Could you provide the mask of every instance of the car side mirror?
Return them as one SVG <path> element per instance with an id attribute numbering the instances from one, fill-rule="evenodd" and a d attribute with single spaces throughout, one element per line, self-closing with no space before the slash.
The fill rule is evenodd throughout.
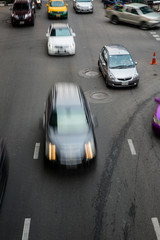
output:
<path id="1" fill-rule="evenodd" d="M 49 37 L 49 33 L 46 33 L 46 37 L 48 38 Z"/>
<path id="2" fill-rule="evenodd" d="M 68 6 L 68 4 L 64 4 L 67 6 Z"/>
<path id="3" fill-rule="evenodd" d="M 155 103 L 156 101 L 159 105 L 160 104 L 160 100 L 157 96 L 155 99 Z"/>
<path id="4" fill-rule="evenodd" d="M 46 4 L 47 7 L 50 5 Z"/>
<path id="5" fill-rule="evenodd" d="M 106 66 L 106 63 L 104 62 L 102 62 L 102 66 Z"/>
<path id="6" fill-rule="evenodd" d="M 135 60 L 135 65 L 137 65 L 137 62 Z"/>
<path id="7" fill-rule="evenodd" d="M 71 34 L 73 35 L 71 36 L 76 37 L 76 34 L 74 33 Z"/>

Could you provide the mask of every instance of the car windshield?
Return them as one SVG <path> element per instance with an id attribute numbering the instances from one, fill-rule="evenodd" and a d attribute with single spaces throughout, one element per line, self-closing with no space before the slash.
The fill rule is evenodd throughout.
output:
<path id="1" fill-rule="evenodd" d="M 67 134 L 80 134 L 86 132 L 88 132 L 88 124 L 86 116 L 84 110 L 80 107 L 74 106 L 70 106 L 72 107 L 58 107 L 57 112 L 52 112 L 50 120 L 50 126 L 51 126 L 60 134 L 66 135 Z"/>
<path id="2" fill-rule="evenodd" d="M 135 67 L 135 65 L 132 58 L 131 58 L 130 54 L 126 54 L 124 55 L 110 55 L 109 58 L 109 67 L 113 69 L 114 68 L 120 68 L 118 69 L 125 68 L 131 68 Z"/>
<path id="3" fill-rule="evenodd" d="M 142 7 L 140 7 L 141 12 L 144 14 L 152 13 L 153 11 L 150 7 L 146 6 Z"/>
<path id="4" fill-rule="evenodd" d="M 29 10 L 29 4 L 25 3 L 16 3 L 14 6 L 13 10 L 15 11 L 16 9 L 16 11 Z"/>
<path id="5" fill-rule="evenodd" d="M 65 6 L 65 5 L 63 1 L 51 1 L 50 6 L 53 7 L 61 7 Z"/>
<path id="6" fill-rule="evenodd" d="M 61 37 L 65 36 L 63 37 L 67 36 L 71 36 L 71 32 L 70 32 L 69 28 L 55 28 L 57 29 L 52 29 L 51 34 L 51 36 Z"/>

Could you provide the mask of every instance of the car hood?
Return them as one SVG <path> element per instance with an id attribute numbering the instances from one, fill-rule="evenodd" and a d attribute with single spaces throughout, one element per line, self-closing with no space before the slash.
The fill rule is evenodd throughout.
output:
<path id="1" fill-rule="evenodd" d="M 50 43 L 57 46 L 66 46 L 70 44 L 74 43 L 74 39 L 73 36 L 69 36 L 65 37 L 50 37 L 49 40 Z"/>
<path id="2" fill-rule="evenodd" d="M 81 7 L 91 7 L 92 5 L 92 3 L 90 2 L 77 2 L 77 4 Z"/>
<path id="3" fill-rule="evenodd" d="M 28 12 L 30 11 L 26 10 L 21 11 L 23 10 L 20 11 L 16 11 L 18 10 L 12 12 L 16 15 L 24 15 L 30 13 Z"/>
<path id="4" fill-rule="evenodd" d="M 133 77 L 134 74 L 138 72 L 137 71 L 135 68 L 128 68 L 126 69 L 110 69 L 110 71 L 115 77 L 121 79 L 119 78 L 124 78 L 122 79 L 127 78 Z"/>
<path id="5" fill-rule="evenodd" d="M 160 17 L 159 14 L 158 14 L 154 12 L 150 12 L 152 13 L 145 14 L 142 16 L 149 18 L 149 19 L 158 20 L 160 21 Z"/>
<path id="6" fill-rule="evenodd" d="M 67 7 L 65 6 L 61 6 L 63 7 L 49 7 L 49 11 L 59 12 L 63 11 L 67 11 Z"/>

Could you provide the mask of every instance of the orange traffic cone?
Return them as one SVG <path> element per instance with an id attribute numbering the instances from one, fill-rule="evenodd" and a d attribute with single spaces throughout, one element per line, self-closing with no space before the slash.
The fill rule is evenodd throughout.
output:
<path id="1" fill-rule="evenodd" d="M 157 64 L 156 60 L 155 51 L 153 55 L 152 62 L 149 64 L 156 65 Z"/>

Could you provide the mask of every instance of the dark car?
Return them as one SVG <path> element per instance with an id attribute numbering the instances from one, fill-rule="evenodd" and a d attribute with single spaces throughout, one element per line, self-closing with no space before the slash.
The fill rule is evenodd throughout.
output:
<path id="1" fill-rule="evenodd" d="M 82 90 L 78 85 L 71 83 L 56 83 L 52 88 L 49 94 L 48 98 L 46 102 L 45 110 L 43 122 L 45 130 L 45 160 L 48 162 L 58 163 L 65 166 L 70 167 L 77 166 L 81 164 L 85 164 L 89 162 L 96 157 L 96 145 L 94 133 L 93 128 L 93 119 L 91 115 L 89 106 Z"/>
<path id="2" fill-rule="evenodd" d="M 2 201 L 5 190 L 6 185 L 7 181 L 8 170 L 8 166 L 6 154 L 6 144 L 4 139 L 2 138 L 0 138 L 0 206 L 2 203 Z"/>
<path id="3" fill-rule="evenodd" d="M 34 26 L 35 14 L 35 5 L 34 1 L 26 0 L 15 0 L 13 4 L 13 8 L 10 10 L 12 10 L 11 15 L 11 21 L 13 26 L 17 25 L 21 25 L 28 24 Z"/>

